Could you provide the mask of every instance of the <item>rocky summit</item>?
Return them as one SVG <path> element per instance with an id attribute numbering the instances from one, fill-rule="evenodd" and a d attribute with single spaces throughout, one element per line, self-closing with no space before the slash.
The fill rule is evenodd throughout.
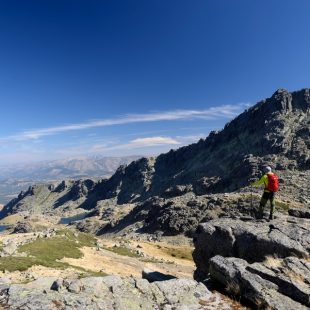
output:
<path id="1" fill-rule="evenodd" d="M 0 213 L 0 228 L 6 232 L 0 238 L 0 269 L 5 273 L 0 282 L 0 304 L 7 309 L 234 309 L 310 309 L 310 189 L 310 89 L 291 92 L 280 88 L 270 98 L 260 101 L 230 122 L 220 131 L 211 133 L 196 143 L 155 157 L 140 159 L 119 167 L 110 178 L 98 179 L 63 180 L 32 186 L 3 207 Z M 262 189 L 249 187 L 250 180 L 260 178 L 262 167 L 267 164 L 279 175 L 280 188 L 276 195 L 275 220 L 256 219 Z M 218 293 L 210 292 L 205 286 L 212 287 L 246 305 L 235 304 Z M 147 272 L 145 268 L 151 268 L 155 272 Z"/>

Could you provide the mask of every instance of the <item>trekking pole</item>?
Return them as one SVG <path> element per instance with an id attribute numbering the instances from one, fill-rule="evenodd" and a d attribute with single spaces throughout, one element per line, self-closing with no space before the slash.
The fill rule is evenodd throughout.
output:
<path id="1" fill-rule="evenodd" d="M 252 184 L 251 184 L 253 180 L 250 178 L 248 180 L 250 188 L 250 203 L 252 209 L 253 207 L 253 189 Z"/>
<path id="2" fill-rule="evenodd" d="M 253 210 L 253 188 L 251 184 L 250 183 L 251 195 L 251 207 Z"/>

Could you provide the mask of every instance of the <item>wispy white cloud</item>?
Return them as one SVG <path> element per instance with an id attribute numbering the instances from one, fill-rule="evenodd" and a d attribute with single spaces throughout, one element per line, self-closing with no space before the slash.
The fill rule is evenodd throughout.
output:
<path id="1" fill-rule="evenodd" d="M 207 136 L 204 134 L 198 134 L 200 135 L 183 136 L 171 137 L 165 136 L 161 136 L 149 137 L 133 139 L 126 143 L 120 143 L 108 146 L 103 144 L 97 144 L 90 148 L 89 149 L 90 152 L 97 152 L 108 153 L 118 151 L 134 151 L 130 154 L 136 154 L 134 153 L 138 148 L 143 154 L 147 152 L 148 149 L 156 148 L 160 147 L 169 148 L 179 147 L 186 144 L 198 141 L 201 138 Z"/>
<path id="2" fill-rule="evenodd" d="M 224 105 L 201 110 L 181 110 L 158 112 L 143 114 L 130 114 L 114 118 L 108 119 L 93 120 L 80 123 L 37 129 L 23 131 L 14 135 L 0 138 L 0 142 L 16 141 L 33 140 L 38 139 L 41 137 L 58 134 L 71 131 L 82 130 L 100 127 L 119 125 L 134 123 L 168 121 L 182 120 L 199 119 L 219 119 L 224 118 L 229 119 L 234 117 L 242 111 L 249 104 L 245 103 L 241 103 L 233 105 Z"/>
<path id="3" fill-rule="evenodd" d="M 107 143 L 103 140 L 101 143 L 89 144 L 82 145 L 80 144 L 72 147 L 55 150 L 55 152 L 59 155 L 71 156 L 79 154 L 95 154 L 97 153 L 111 155 L 117 155 L 117 152 L 122 151 L 129 151 L 125 154 L 134 154 L 135 156 L 137 150 L 143 154 L 148 153 L 147 150 L 156 148 L 161 147 L 168 149 L 182 146 L 190 143 L 197 142 L 201 138 L 206 137 L 206 134 L 200 134 L 196 135 L 189 135 L 173 137 L 165 136 L 158 136 L 138 138 L 129 141 L 124 143 L 117 141 Z"/>
<path id="4" fill-rule="evenodd" d="M 156 137 L 138 138 L 131 141 L 130 140 L 130 144 L 134 147 L 144 147 L 149 146 L 164 145 L 168 144 L 169 145 L 175 145 L 180 144 L 180 142 L 170 137 L 166 137 L 158 136 L 160 137 Z"/>
<path id="5" fill-rule="evenodd" d="M 154 147 L 163 146 L 174 146 L 179 145 L 183 143 L 174 138 L 170 137 L 158 136 L 153 137 L 137 138 L 124 143 L 116 143 L 112 144 L 98 143 L 88 147 L 88 153 L 109 153 L 117 151 L 121 151 L 125 150 L 127 151 L 139 149 L 143 152 L 143 150 Z"/>

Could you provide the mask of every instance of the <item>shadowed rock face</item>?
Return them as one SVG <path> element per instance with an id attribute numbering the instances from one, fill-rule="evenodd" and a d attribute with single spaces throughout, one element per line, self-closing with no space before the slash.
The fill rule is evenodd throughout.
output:
<path id="1" fill-rule="evenodd" d="M 210 276 L 215 281 L 223 285 L 229 293 L 243 297 L 249 301 L 257 308 L 269 307 L 273 309 L 308 309 L 310 305 L 310 266 L 309 262 L 310 254 L 310 220 L 287 216 L 283 216 L 271 222 L 267 222 L 263 220 L 245 222 L 228 218 L 216 220 L 200 224 L 197 229 L 194 239 L 195 248 L 193 256 L 197 268 L 194 275 L 196 280 L 202 280 Z"/>

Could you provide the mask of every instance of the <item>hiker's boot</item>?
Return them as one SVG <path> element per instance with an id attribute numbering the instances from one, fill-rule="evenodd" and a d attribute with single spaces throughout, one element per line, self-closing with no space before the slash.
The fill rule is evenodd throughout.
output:
<path id="1" fill-rule="evenodd" d="M 263 208 L 264 206 L 261 204 L 260 204 L 257 214 L 256 218 L 259 219 L 263 219 L 263 213 L 264 215 Z"/>
<path id="2" fill-rule="evenodd" d="M 269 220 L 273 220 L 274 218 L 274 214 L 273 216 L 274 212 L 274 204 L 272 201 L 270 209 L 270 213 Z"/>

